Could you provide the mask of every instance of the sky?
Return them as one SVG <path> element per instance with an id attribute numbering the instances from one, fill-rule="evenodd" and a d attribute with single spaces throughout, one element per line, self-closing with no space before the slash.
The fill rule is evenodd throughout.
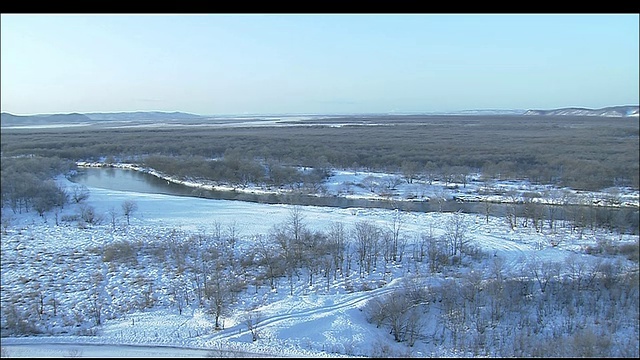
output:
<path id="1" fill-rule="evenodd" d="M 204 115 L 235 114 L 330 114 L 455 111 L 477 109 L 548 109 L 574 106 L 592 108 L 639 104 L 639 14 L 252 14 L 1 14 L 1 111 L 21 115 L 51 113 L 149 111 L 178 111 Z"/>

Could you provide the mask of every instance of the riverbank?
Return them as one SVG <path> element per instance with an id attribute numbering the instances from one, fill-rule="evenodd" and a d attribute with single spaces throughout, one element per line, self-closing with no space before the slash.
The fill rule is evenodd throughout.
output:
<path id="1" fill-rule="evenodd" d="M 431 182 L 416 180 L 409 183 L 403 179 L 401 175 L 382 173 L 335 169 L 327 180 L 321 185 L 321 192 L 313 193 L 305 193 L 298 189 L 273 188 L 262 185 L 235 186 L 199 179 L 180 179 L 162 173 L 154 169 L 143 167 L 132 163 L 76 162 L 79 168 L 113 168 L 126 169 L 146 173 L 168 182 L 206 191 L 231 192 L 250 195 L 299 196 L 341 198 L 352 200 L 364 200 L 386 202 L 392 202 L 397 204 L 434 203 L 443 203 L 448 201 L 486 203 L 519 204 L 531 203 L 553 205 L 577 205 L 603 207 L 636 208 L 640 207 L 640 192 L 626 187 L 609 188 L 599 192 L 588 192 L 565 188 L 558 188 L 548 185 L 531 184 L 527 181 L 480 181 L 479 173 L 466 184 L 436 181 Z"/>

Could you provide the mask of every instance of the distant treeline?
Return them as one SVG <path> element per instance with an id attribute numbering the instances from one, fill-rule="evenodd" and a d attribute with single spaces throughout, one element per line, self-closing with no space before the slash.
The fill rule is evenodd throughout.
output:
<path id="1" fill-rule="evenodd" d="M 248 166 L 238 170 L 249 175 L 257 170 L 253 164 L 274 164 L 292 166 L 352 168 L 405 173 L 408 177 L 447 178 L 459 173 L 481 172 L 486 179 L 528 179 L 533 182 L 566 186 L 583 190 L 599 190 L 612 186 L 640 187 L 639 122 L 634 118 L 506 116 L 403 116 L 392 118 L 349 118 L 328 120 L 341 126 L 315 125 L 307 126 L 249 127 L 220 128 L 216 127 L 135 128 L 115 128 L 2 129 L 2 154 L 6 156 L 32 154 L 76 160 L 97 160 L 106 156 L 121 160 L 131 159 L 142 160 L 152 155 L 175 156 L 220 159 L 230 154 Z"/>

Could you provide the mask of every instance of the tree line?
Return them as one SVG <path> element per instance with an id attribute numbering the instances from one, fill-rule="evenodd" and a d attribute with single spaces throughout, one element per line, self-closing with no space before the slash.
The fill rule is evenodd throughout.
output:
<path id="1" fill-rule="evenodd" d="M 169 156 L 155 155 L 145 158 L 140 164 L 165 174 L 183 179 L 193 179 L 231 185 L 235 187 L 246 187 L 251 185 L 302 190 L 309 192 L 316 193 L 320 191 L 323 183 L 330 175 L 328 167 L 320 167 L 304 169 L 284 165 L 275 161 L 262 162 L 257 159 L 246 158 L 235 152 L 227 151 L 221 159 L 208 159 L 198 156 Z"/>
<path id="2" fill-rule="evenodd" d="M 583 190 L 598 190 L 613 186 L 640 188 L 639 123 L 630 119 L 575 117 L 456 117 L 420 116 L 392 118 L 346 118 L 335 120 L 348 123 L 340 127 L 320 125 L 302 126 L 217 128 L 211 127 L 160 129 L 108 129 L 98 128 L 88 131 L 69 128 L 51 129 L 3 129 L 2 152 L 6 156 L 30 154 L 91 161 L 111 156 L 117 159 L 138 161 L 152 155 L 198 157 L 209 159 L 220 159 L 231 153 L 252 161 L 313 168 L 333 167 L 398 172 L 405 170 L 426 176 L 437 170 L 445 180 L 462 168 L 467 172 L 479 172 L 491 179 L 528 179 L 532 182 L 565 186 Z M 245 168 L 244 174 L 252 174 L 256 169 Z"/>

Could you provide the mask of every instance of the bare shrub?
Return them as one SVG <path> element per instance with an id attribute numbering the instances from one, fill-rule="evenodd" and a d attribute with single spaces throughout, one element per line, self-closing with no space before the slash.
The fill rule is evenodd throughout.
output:
<path id="1" fill-rule="evenodd" d="M 5 214 L 7 213 L 3 211 L 1 214 L 1 218 L 0 222 L 3 230 L 3 234 L 6 235 L 9 233 L 7 231 L 11 224 L 13 220 L 13 217 L 9 215 Z"/>
<path id="2" fill-rule="evenodd" d="M 604 333 L 598 334 L 588 327 L 578 331 L 571 338 L 571 347 L 573 352 L 570 356 L 583 357 L 611 357 L 610 349 L 613 343 L 610 335 Z"/>
<path id="3" fill-rule="evenodd" d="M 80 205 L 80 212 L 79 217 L 86 223 L 92 225 L 100 225 L 103 221 L 105 217 L 100 214 L 98 214 L 93 206 L 87 205 Z"/>
<path id="4" fill-rule="evenodd" d="M 625 244 L 620 245 L 618 250 L 620 254 L 625 256 L 628 259 L 637 263 L 640 261 L 640 244 L 637 240 L 635 243 Z"/>
<path id="5" fill-rule="evenodd" d="M 69 348 L 64 356 L 66 358 L 81 358 L 82 356 L 82 351 L 79 349 L 75 348 L 71 348 L 70 350 Z"/>
<path id="6" fill-rule="evenodd" d="M 64 222 L 75 222 L 80 220 L 81 219 L 79 214 L 74 214 L 70 215 L 62 215 L 60 219 Z"/>
<path id="7" fill-rule="evenodd" d="M 120 241 L 108 244 L 104 246 L 102 257 L 103 262 L 137 263 L 136 258 L 136 249 L 130 242 L 126 241 Z"/>

